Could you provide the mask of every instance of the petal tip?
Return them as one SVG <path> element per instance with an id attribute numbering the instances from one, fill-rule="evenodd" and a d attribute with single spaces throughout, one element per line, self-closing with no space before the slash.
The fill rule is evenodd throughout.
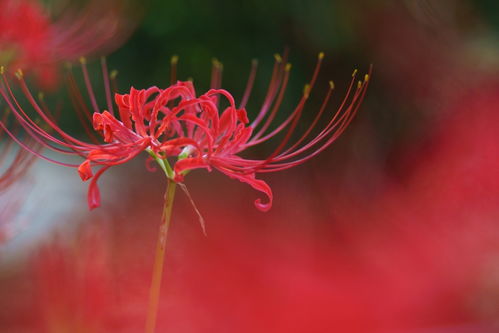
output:
<path id="1" fill-rule="evenodd" d="M 271 209 L 272 205 L 272 202 L 264 203 L 261 202 L 261 199 L 256 199 L 254 203 L 257 209 L 263 212 L 267 212 Z"/>
<path id="2" fill-rule="evenodd" d="M 89 160 L 85 160 L 78 168 L 78 172 L 80 177 L 82 181 L 86 181 L 90 179 L 93 175 Z"/>

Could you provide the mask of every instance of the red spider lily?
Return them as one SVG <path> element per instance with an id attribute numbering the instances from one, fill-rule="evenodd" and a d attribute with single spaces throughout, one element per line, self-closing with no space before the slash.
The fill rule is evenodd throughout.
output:
<path id="1" fill-rule="evenodd" d="M 111 166 L 125 163 L 145 150 L 158 163 L 170 180 L 181 182 L 186 173 L 197 168 L 216 169 L 232 178 L 245 182 L 268 197 L 267 204 L 258 199 L 254 202 L 262 212 L 270 209 L 272 202 L 272 189 L 262 180 L 256 178 L 257 173 L 280 171 L 303 163 L 327 148 L 344 131 L 355 115 L 366 92 L 369 75 L 357 83 L 355 70 L 347 92 L 339 108 L 317 135 L 309 137 L 326 109 L 334 87 L 331 83 L 317 115 L 306 132 L 294 143 L 288 144 L 299 121 L 319 72 L 323 57 L 321 52 L 311 79 L 297 105 L 282 123 L 269 129 L 280 107 L 288 81 L 291 65 L 277 55 L 267 95 L 255 120 L 249 123 L 245 108 L 251 92 L 256 72 L 256 61 L 253 64 L 241 104 L 237 107 L 231 93 L 219 88 L 222 68 L 218 62 L 214 62 L 211 90 L 197 97 L 192 82 L 177 82 L 165 89 L 155 87 L 139 90 L 132 88 L 129 94 L 115 94 L 115 100 L 118 107 L 119 119 L 115 117 L 110 95 L 109 77 L 104 75 L 108 108 L 101 113 L 88 77 L 85 61 L 82 61 L 82 69 L 93 110 L 93 128 L 102 132 L 105 143 L 100 143 L 96 140 L 92 143 L 82 141 L 68 134 L 58 126 L 42 102 L 37 102 L 27 87 L 21 72 L 16 74 L 20 87 L 31 106 L 54 134 L 48 132 L 29 117 L 13 94 L 5 74 L 0 93 L 25 131 L 43 146 L 64 154 L 80 155 L 86 159 L 81 165 L 54 160 L 31 149 L 9 132 L 20 144 L 40 157 L 64 166 L 77 167 L 83 181 L 91 179 L 88 195 L 88 204 L 91 209 L 100 205 L 100 196 L 96 181 Z M 239 154 L 280 134 L 284 132 L 284 138 L 268 157 L 259 160 L 243 158 Z M 225 99 L 228 105 L 223 110 L 219 106 L 220 99 Z M 101 166 L 94 176 L 92 172 L 93 166 Z M 107 74 L 106 63 L 102 61 L 103 72 Z M 178 158 L 172 168 L 170 163 L 173 158 Z M 78 91 L 74 90 L 77 99 L 82 97 Z M 175 69 L 176 61 L 171 65 Z M 88 135 L 95 139 L 90 131 Z"/>
<path id="2" fill-rule="evenodd" d="M 47 87 L 53 86 L 57 80 L 57 72 L 56 63 L 60 61 L 74 60 L 83 55 L 87 55 L 97 52 L 108 52 L 120 44 L 130 31 L 133 24 L 122 19 L 125 15 L 125 9 L 122 2 L 114 1 L 90 1 L 80 10 L 73 5 L 66 5 L 63 0 L 55 3 L 59 5 L 65 5 L 58 17 L 51 19 L 43 8 L 37 1 L 25 0 L 2 0 L 0 4 L 0 64 L 11 66 L 15 68 L 33 69 L 41 83 Z"/>

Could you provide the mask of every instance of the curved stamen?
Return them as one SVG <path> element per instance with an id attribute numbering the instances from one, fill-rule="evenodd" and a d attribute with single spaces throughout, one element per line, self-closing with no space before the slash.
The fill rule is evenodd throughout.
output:
<path id="1" fill-rule="evenodd" d="M 281 86 L 277 100 L 269 116 L 264 124 L 251 140 L 257 140 L 268 128 L 272 122 L 276 115 L 281 105 L 286 89 L 289 79 L 290 72 L 291 68 L 291 64 L 287 63 L 285 67 L 285 73 L 282 86 Z"/>
<path id="2" fill-rule="evenodd" d="M 257 135 L 248 142 L 247 147 L 253 146 L 259 144 L 268 140 L 273 137 L 279 133 L 296 117 L 303 107 L 310 92 L 313 88 L 315 84 L 324 57 L 324 53 L 319 53 L 315 68 L 311 79 L 308 85 L 306 85 L 304 89 L 304 93 L 298 105 L 288 118 L 275 129 L 270 133 L 261 138 Z M 305 95 L 307 97 L 304 99 Z"/>
<path id="3" fill-rule="evenodd" d="M 280 85 L 280 81 L 279 79 L 281 75 L 282 65 L 282 57 L 278 54 L 274 55 L 275 60 L 270 82 L 267 90 L 267 94 L 257 116 L 250 126 L 256 128 L 263 119 L 271 105 L 274 98 Z"/>
<path id="4" fill-rule="evenodd" d="M 20 146 L 27 151 L 34 155 L 35 155 L 40 158 L 58 165 L 70 167 L 77 167 L 80 165 L 62 162 L 52 159 L 41 154 L 36 150 L 31 148 L 29 145 L 27 145 L 21 141 L 7 129 L 3 122 L 0 121 L 0 126 L 11 138 L 13 140 Z"/>
<path id="5" fill-rule="evenodd" d="M 103 76 L 104 86 L 106 99 L 108 110 L 113 116 L 114 114 L 113 105 L 111 95 L 111 90 L 109 78 L 109 74 L 107 64 L 107 62 L 105 57 L 101 57 L 101 68 Z"/>
<path id="6" fill-rule="evenodd" d="M 305 133 L 290 147 L 283 152 L 284 155 L 291 151 L 304 141 L 303 140 L 310 134 L 310 133 L 315 127 L 327 106 L 331 96 L 332 92 L 334 89 L 334 85 L 332 81 L 330 81 L 329 88 L 320 108 L 319 111 L 311 124 Z"/>
<path id="7" fill-rule="evenodd" d="M 27 116 L 20 106 L 18 102 L 15 98 L 7 82 L 7 90 L 9 91 L 10 97 L 8 96 L 4 89 L 3 85 L 6 81 L 5 80 L 0 89 L 0 95 L 2 95 L 13 114 L 20 124 L 26 131 L 29 134 L 38 142 L 42 144 L 46 147 L 59 152 L 64 153 L 71 154 L 71 152 L 66 151 L 56 147 L 52 146 L 41 140 L 48 140 L 61 145 L 70 147 L 63 142 L 53 137 L 44 130 L 37 125 L 32 119 Z M 13 99 L 13 103 L 10 98 L 11 96 Z M 16 104 L 17 108 L 12 104 Z M 38 138 L 37 134 L 38 135 L 42 138 Z M 36 133 L 37 135 L 33 134 Z"/>
<path id="8" fill-rule="evenodd" d="M 80 60 L 81 67 L 87 92 L 92 106 L 94 110 L 94 112 L 99 112 L 100 110 L 97 103 L 92 85 L 88 73 L 86 59 L 83 57 L 81 57 Z"/>
<path id="9" fill-rule="evenodd" d="M 177 66 L 179 58 L 177 55 L 173 55 L 170 60 L 170 84 L 172 85 L 176 83 L 177 79 Z"/>
<path id="10" fill-rule="evenodd" d="M 245 90 L 244 89 L 244 94 L 239 107 L 240 109 L 244 109 L 246 106 L 250 96 L 253 88 L 257 70 L 258 64 L 258 60 L 254 59 L 253 59 L 251 63 L 251 67 L 250 72 Z"/>
<path id="11" fill-rule="evenodd" d="M 26 84 L 22 75 L 18 75 L 18 81 L 22 90 L 24 94 L 27 98 L 29 102 L 35 110 L 46 123 L 55 131 L 59 134 L 66 140 L 74 144 L 73 148 L 79 149 L 81 146 L 83 150 L 84 149 L 95 145 L 90 145 L 71 136 L 64 131 L 54 122 L 46 115 L 35 100 L 29 89 Z M 40 134 L 59 144 L 64 145 L 66 144 L 56 139 L 45 131 L 41 130 Z M 18 104 L 5 78 L 4 76 L 4 82 L 6 82 L 7 87 L 16 104 Z M 21 109 L 19 109 L 25 117 L 32 121 Z"/>
<path id="12" fill-rule="evenodd" d="M 332 144 L 343 132 L 353 119 L 359 108 L 367 90 L 366 89 L 368 85 L 368 80 L 361 84 L 361 91 L 358 97 L 357 97 L 354 105 L 351 105 L 351 111 L 347 112 L 348 116 L 344 118 L 344 120 L 339 127 L 329 139 L 314 151 L 308 154 L 303 158 L 292 162 L 284 163 L 275 163 L 269 166 L 265 169 L 260 169 L 259 172 L 272 172 L 284 170 L 298 165 L 303 163 L 309 160 L 314 157 L 320 153 Z"/>
<path id="13" fill-rule="evenodd" d="M 300 154 L 311 148 L 330 134 L 334 129 L 338 127 L 334 135 L 339 136 L 346 126 L 345 123 L 349 124 L 348 120 L 352 119 L 361 103 L 366 92 L 369 79 L 369 73 L 365 77 L 364 81 L 356 90 L 349 106 L 344 112 L 343 109 L 346 103 L 349 98 L 351 89 L 349 89 L 340 107 L 326 126 L 317 136 L 308 143 L 292 153 L 284 153 L 274 159 L 274 161 L 278 161 L 291 158 Z M 355 76 L 354 75 L 350 88 L 355 80 Z"/>
<path id="14" fill-rule="evenodd" d="M 77 117 L 84 128 L 85 132 L 89 138 L 94 144 L 98 144 L 100 142 L 95 135 L 93 129 L 88 125 L 92 123 L 92 117 L 85 103 L 82 95 L 80 91 L 77 86 L 77 84 L 71 71 L 67 75 L 69 95 L 72 104 L 76 112 Z"/>

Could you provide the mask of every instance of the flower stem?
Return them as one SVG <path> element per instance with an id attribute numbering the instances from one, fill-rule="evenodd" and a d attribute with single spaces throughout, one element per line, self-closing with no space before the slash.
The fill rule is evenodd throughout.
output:
<path id="1" fill-rule="evenodd" d="M 164 199 L 164 205 L 156 250 L 152 276 L 146 325 L 145 333 L 154 333 L 155 329 L 158 309 L 163 268 L 166 246 L 167 235 L 170 224 L 172 210 L 176 187 L 176 183 L 168 179 L 167 188 Z"/>

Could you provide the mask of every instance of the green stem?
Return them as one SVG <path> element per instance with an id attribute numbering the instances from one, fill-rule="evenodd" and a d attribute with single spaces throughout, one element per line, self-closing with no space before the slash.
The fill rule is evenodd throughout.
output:
<path id="1" fill-rule="evenodd" d="M 158 164 L 164 172 L 167 177 L 167 178 L 172 179 L 174 178 L 174 172 L 169 163 L 167 159 L 162 159 L 155 154 L 151 149 L 147 148 L 146 150 L 149 154 L 150 156 L 154 158 L 154 159 Z"/>
<path id="2" fill-rule="evenodd" d="M 164 199 L 164 205 L 156 250 L 152 276 L 146 325 L 145 333 L 154 333 L 155 329 L 158 309 L 163 268 L 166 246 L 167 235 L 170 224 L 172 210 L 176 187 L 176 183 L 168 179 L 167 188 Z"/>

